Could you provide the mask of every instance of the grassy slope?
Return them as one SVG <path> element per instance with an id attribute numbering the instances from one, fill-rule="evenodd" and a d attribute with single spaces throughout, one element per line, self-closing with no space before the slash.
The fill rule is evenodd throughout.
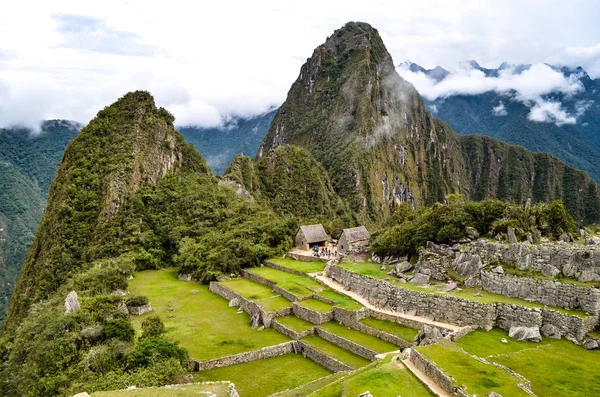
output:
<path id="1" fill-rule="evenodd" d="M 275 258 L 267 260 L 268 261 L 288 268 L 306 273 L 311 273 L 323 271 L 325 267 L 325 263 L 321 261 L 303 261 L 297 260 L 290 258 Z"/>
<path id="2" fill-rule="evenodd" d="M 312 299 L 310 299 L 298 302 L 299 305 L 319 312 L 323 313 L 331 311 L 333 306 L 327 303 L 319 301 L 319 300 L 310 298 Z"/>
<path id="3" fill-rule="evenodd" d="M 129 282 L 129 289 L 133 294 L 147 296 L 154 309 L 153 313 L 133 318 L 134 327 L 139 330 L 145 317 L 152 314 L 158 315 L 165 324 L 168 337 L 180 341 L 182 346 L 189 350 L 191 358 L 202 360 L 239 353 L 285 342 L 290 339 L 270 328 L 260 332 L 249 327 L 250 318 L 246 313 L 237 314 L 237 308 L 228 306 L 228 301 L 209 291 L 207 287 L 197 283 L 179 281 L 176 277 L 176 269 L 164 269 L 155 271 L 145 271 L 136 273 L 135 278 Z M 194 295 L 193 290 L 199 291 Z"/>
<path id="4" fill-rule="evenodd" d="M 282 356 L 261 360 L 249 363 L 241 364 L 199 372 L 196 377 L 195 381 L 206 381 L 229 380 L 235 383 L 240 395 L 244 397 L 264 397 L 280 391 L 291 389 L 328 375 L 331 371 L 308 359 L 296 354 L 289 354 Z"/>
<path id="5" fill-rule="evenodd" d="M 276 311 L 291 306 L 290 301 L 273 292 L 270 288 L 261 284 L 245 279 L 236 279 L 223 282 L 221 283 L 232 290 L 237 292 L 244 297 L 259 304 L 267 311 Z"/>
<path id="6" fill-rule="evenodd" d="M 301 332 L 305 331 L 314 327 L 314 324 L 307 321 L 299 318 L 293 315 L 289 316 L 279 317 L 274 320 L 275 321 L 297 332 Z"/>
<path id="7" fill-rule="evenodd" d="M 447 341 L 443 341 L 437 344 L 417 348 L 418 351 L 426 358 L 434 362 L 439 366 L 450 376 L 454 378 L 457 384 L 465 386 L 469 394 L 486 395 L 492 391 L 494 391 L 504 396 L 509 396 L 513 397 L 522 396 L 527 396 L 528 394 L 516 385 L 522 381 L 504 370 L 491 364 L 486 364 L 479 361 L 466 354 L 462 351 L 453 343 Z"/>
<path id="8" fill-rule="evenodd" d="M 489 332 L 476 331 L 459 340 L 456 344 L 470 353 L 504 365 L 526 377 L 531 383 L 533 392 L 540 396 L 546 396 L 565 397 L 570 396 L 579 397 L 596 395 L 600 384 L 600 357 L 598 351 L 588 351 L 566 340 L 545 339 L 540 344 L 533 344 L 525 342 L 517 342 L 510 339 L 505 331 L 495 329 Z M 501 342 L 502 337 L 508 340 L 507 345 Z"/>
<path id="9" fill-rule="evenodd" d="M 336 322 L 329 322 L 319 326 L 325 330 L 352 341 L 380 353 L 392 352 L 393 351 L 398 350 L 398 347 L 392 344 L 377 338 L 339 324 Z"/>

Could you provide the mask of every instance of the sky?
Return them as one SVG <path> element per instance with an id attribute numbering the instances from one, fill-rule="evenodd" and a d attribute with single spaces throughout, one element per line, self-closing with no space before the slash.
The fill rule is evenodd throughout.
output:
<path id="1" fill-rule="evenodd" d="M 347 21 L 364 21 L 377 28 L 396 64 L 409 60 L 428 68 L 440 65 L 451 70 L 462 61 L 475 59 L 484 67 L 497 67 L 501 62 L 539 64 L 547 63 L 584 67 L 592 77 L 600 77 L 600 1 L 511 0 L 495 1 L 345 1 L 307 0 L 300 2 L 272 1 L 108 1 L 22 1 L 3 4 L 0 20 L 0 127 L 23 125 L 38 128 L 40 120 L 60 118 L 86 123 L 100 110 L 129 91 L 139 89 L 151 91 L 158 105 L 168 109 L 175 115 L 177 125 L 219 126 L 231 115 L 248 116 L 259 114 L 283 102 L 302 65 L 316 47 Z M 521 81 L 525 95 L 542 92 L 548 85 L 545 78 L 529 74 L 531 81 Z M 457 84 L 451 89 L 461 92 L 479 84 L 494 90 L 506 87 L 505 82 L 471 81 L 463 79 L 463 85 Z M 448 91 L 413 81 L 417 89 L 429 95 L 447 95 Z"/>

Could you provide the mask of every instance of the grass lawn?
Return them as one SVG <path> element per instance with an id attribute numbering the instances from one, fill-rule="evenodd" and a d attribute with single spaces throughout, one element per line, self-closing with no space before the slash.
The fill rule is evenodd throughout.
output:
<path id="1" fill-rule="evenodd" d="M 526 301 L 518 298 L 513 298 L 502 295 L 484 291 L 479 288 L 465 288 L 459 289 L 446 293 L 440 291 L 433 286 L 422 286 L 409 283 L 403 282 L 396 278 L 387 274 L 391 269 L 390 265 L 384 270 L 380 270 L 381 265 L 370 262 L 341 262 L 338 266 L 343 269 L 359 274 L 373 277 L 373 278 L 386 280 L 392 284 L 405 289 L 420 292 L 433 293 L 443 295 L 448 295 L 486 304 L 498 303 L 513 304 L 533 308 L 542 308 L 547 307 L 566 314 L 582 317 L 586 317 L 585 312 L 547 306 L 540 303 Z M 476 293 L 481 296 L 475 296 Z M 444 284 L 439 284 L 440 287 Z"/>
<path id="2" fill-rule="evenodd" d="M 323 313 L 331 311 L 333 306 L 327 303 L 320 301 L 316 299 L 308 299 L 306 300 L 297 302 L 299 305 L 313 310 L 316 311 Z"/>
<path id="3" fill-rule="evenodd" d="M 307 396 L 316 391 L 321 389 L 343 377 L 347 376 L 348 372 L 337 372 L 304 385 L 294 389 L 286 391 L 276 395 L 278 397 L 303 397 Z"/>
<path id="4" fill-rule="evenodd" d="M 308 276 L 302 276 L 267 267 L 255 268 L 246 269 L 249 271 L 277 283 L 278 286 L 298 296 L 308 296 L 316 294 L 333 301 L 337 303 L 339 307 L 349 310 L 358 310 L 363 307 L 360 303 L 321 284 L 316 280 Z"/>
<path id="5" fill-rule="evenodd" d="M 191 397 L 202 396 L 206 397 L 209 392 L 217 395 L 217 397 L 228 397 L 228 384 L 220 384 L 206 385 L 192 384 L 190 385 L 179 385 L 171 387 L 166 387 L 142 388 L 130 390 L 125 390 L 109 391 L 92 393 L 90 397 Z"/>
<path id="6" fill-rule="evenodd" d="M 540 343 L 517 342 L 510 339 L 505 331 L 495 329 L 488 332 L 477 330 L 457 341 L 458 345 L 470 353 L 504 365 L 527 378 L 531 383 L 533 392 L 540 396 L 550 396 L 565 397 L 570 396 L 579 397 L 597 395 L 600 388 L 600 352 L 586 350 L 566 340 L 557 340 L 546 338 Z M 502 337 L 508 340 L 507 345 L 501 342 Z"/>
<path id="7" fill-rule="evenodd" d="M 401 363 L 399 367 L 396 363 L 391 362 L 392 355 L 388 355 L 385 359 L 375 364 L 353 373 L 315 392 L 309 396 L 329 397 L 348 396 L 354 397 L 369 390 L 373 396 L 391 396 L 414 397 L 433 396 L 426 387 L 408 370 Z"/>
<path id="8" fill-rule="evenodd" d="M 529 396 L 526 392 L 516 385 L 522 381 L 503 369 L 491 364 L 486 364 L 479 361 L 466 354 L 452 342 L 442 340 L 437 344 L 417 348 L 418 351 L 426 358 L 436 363 L 445 373 L 454 378 L 457 384 L 465 386 L 469 395 L 487 396 L 492 390 L 504 396 Z"/>
<path id="9" fill-rule="evenodd" d="M 399 349 L 397 346 L 370 335 L 365 334 L 361 332 L 347 327 L 336 322 L 332 321 L 324 324 L 319 325 L 319 327 L 334 334 L 352 341 L 377 352 L 382 353 L 396 351 Z"/>
<path id="10" fill-rule="evenodd" d="M 260 331 L 249 327 L 250 317 L 245 312 L 237 314 L 237 308 L 228 306 L 228 301 L 209 291 L 208 287 L 195 282 L 178 281 L 175 269 L 162 269 L 160 270 L 148 270 L 136 273 L 134 279 L 129 282 L 129 290 L 133 295 L 147 295 L 154 311 L 141 316 L 132 316 L 132 321 L 139 335 L 142 321 L 149 315 L 159 315 L 166 327 L 166 336 L 178 341 L 189 351 L 191 357 L 198 360 L 204 360 L 248 351 L 289 341 L 288 337 L 270 328 Z"/>
<path id="11" fill-rule="evenodd" d="M 276 258 L 265 261 L 267 262 L 271 262 L 284 267 L 299 271 L 305 273 L 311 273 L 320 272 L 324 270 L 326 264 L 322 261 L 304 261 L 296 260 L 292 258 Z"/>
<path id="12" fill-rule="evenodd" d="M 320 351 L 355 369 L 362 367 L 370 363 L 370 361 L 362 357 L 348 351 L 321 338 L 315 335 L 311 335 L 300 340 Z"/>
<path id="13" fill-rule="evenodd" d="M 305 358 L 301 355 L 288 354 L 286 355 L 237 365 L 198 372 L 194 381 L 206 381 L 229 380 L 235 384 L 240 396 L 247 397 L 264 397 L 280 391 L 291 389 L 331 374 L 331 371 L 309 359 Z"/>
<path id="14" fill-rule="evenodd" d="M 285 316 L 274 319 L 277 322 L 299 333 L 313 328 L 314 324 L 299 318 L 293 315 L 289 316 Z"/>
<path id="15" fill-rule="evenodd" d="M 418 330 L 413 328 L 407 327 L 396 322 L 384 320 L 380 320 L 372 318 L 367 318 L 360 321 L 362 323 L 368 326 L 387 332 L 391 334 L 399 337 L 408 342 L 412 342 L 417 334 L 418 334 Z"/>
<path id="16" fill-rule="evenodd" d="M 291 307 L 291 302 L 274 292 L 269 287 L 246 279 L 241 278 L 222 282 L 220 283 L 248 299 L 255 302 L 261 306 L 267 311 L 276 311 L 287 307 Z"/>

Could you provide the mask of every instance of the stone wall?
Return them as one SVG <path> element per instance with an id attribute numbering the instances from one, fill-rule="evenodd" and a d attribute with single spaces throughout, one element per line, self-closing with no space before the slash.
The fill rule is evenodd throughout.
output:
<path id="1" fill-rule="evenodd" d="M 264 261 L 264 266 L 272 268 L 278 270 L 302 276 L 306 276 L 306 274 L 305 273 L 298 270 L 293 269 L 268 261 Z M 318 258 L 312 258 L 316 260 Z"/>
<path id="2" fill-rule="evenodd" d="M 410 328 L 421 329 L 425 325 L 435 326 L 428 323 L 416 320 L 400 317 L 385 313 L 369 309 L 369 316 L 368 316 L 379 320 L 383 320 L 395 322 Z M 441 333 L 442 328 L 437 327 Z"/>
<path id="3" fill-rule="evenodd" d="M 270 327 L 273 319 L 279 317 L 290 315 L 294 312 L 291 307 L 281 309 L 274 312 L 267 312 L 258 304 L 245 298 L 236 292 L 231 290 L 218 282 L 211 282 L 209 286 L 209 290 L 221 296 L 230 301 L 233 299 L 237 299 L 239 303 L 237 305 L 251 316 L 258 314 L 262 322 L 265 327 Z"/>
<path id="4" fill-rule="evenodd" d="M 149 304 L 138 306 L 126 306 L 129 314 L 133 315 L 137 315 L 139 316 L 152 311 L 153 310 L 150 303 L 147 303 Z"/>
<path id="5" fill-rule="evenodd" d="M 315 334 L 328 341 L 344 349 L 369 360 L 375 361 L 377 352 L 347 339 L 334 334 L 319 327 L 315 327 Z"/>
<path id="6" fill-rule="evenodd" d="M 415 367 L 426 375 L 436 383 L 444 390 L 452 396 L 463 397 L 470 397 L 463 389 L 463 388 L 454 384 L 454 380 L 446 374 L 432 362 L 423 357 L 422 355 L 413 348 L 409 350 L 409 359 L 415 366 Z"/>
<path id="7" fill-rule="evenodd" d="M 541 327 L 547 324 L 557 327 L 560 331 L 561 335 L 577 342 L 581 342 L 586 333 L 594 329 L 598 323 L 598 316 L 581 317 L 574 315 L 565 314 L 549 308 L 531 308 L 514 304 L 510 305 L 501 303 L 485 304 L 451 296 L 409 290 L 392 284 L 384 280 L 378 280 L 368 276 L 359 275 L 334 266 L 330 270 L 331 277 L 346 287 L 373 302 L 380 300 L 384 309 L 426 317 L 436 321 L 446 322 L 462 326 L 468 326 L 489 330 L 495 326 L 507 330 L 512 326 Z M 371 315 L 375 318 L 386 320 L 398 321 L 395 317 L 392 319 L 380 313 L 371 310 Z M 420 328 L 417 324 L 410 324 L 403 325 Z"/>
<path id="8" fill-rule="evenodd" d="M 404 347 L 408 347 L 412 346 L 412 341 L 407 341 L 395 335 L 389 333 L 369 326 L 359 322 L 357 322 L 352 324 L 348 324 L 348 326 L 359 331 L 369 335 L 374 336 L 380 339 L 393 344 L 397 346 Z"/>
<path id="9" fill-rule="evenodd" d="M 314 333 L 314 328 L 311 328 L 300 333 L 282 324 L 276 320 L 271 322 L 271 327 L 276 330 L 292 338 L 297 340 L 312 334 Z"/>
<path id="10" fill-rule="evenodd" d="M 295 315 L 300 318 L 310 322 L 318 325 L 327 322 L 331 321 L 333 318 L 333 311 L 322 313 L 308 308 L 300 305 L 293 301 L 292 306 L 292 310 Z"/>
<path id="11" fill-rule="evenodd" d="M 357 322 L 365 318 L 369 317 L 369 309 L 364 307 L 359 310 L 355 311 L 348 310 L 338 307 L 333 306 L 333 311 L 334 319 L 342 324 L 347 325 Z"/>
<path id="12" fill-rule="evenodd" d="M 306 255 L 294 252 L 291 252 L 287 254 L 287 256 L 297 260 L 306 261 L 321 261 L 326 262 L 327 260 L 328 259 Z"/>
<path id="13" fill-rule="evenodd" d="M 242 269 L 240 272 L 243 277 L 249 280 L 266 286 L 272 288 L 276 285 L 276 282 L 267 279 L 261 276 L 251 272 L 247 270 Z"/>
<path id="14" fill-rule="evenodd" d="M 374 304 L 377 300 L 381 300 L 381 306 L 385 309 L 428 318 L 442 322 L 446 322 L 462 326 L 473 325 L 488 330 L 494 326 L 495 312 L 494 306 L 446 295 L 438 295 L 431 293 L 413 291 L 396 286 L 384 280 L 375 279 L 368 276 L 363 276 L 340 268 L 333 265 L 330 270 L 331 277 L 336 281 L 367 299 Z"/>
<path id="15" fill-rule="evenodd" d="M 584 287 L 552 280 L 518 276 L 510 274 L 501 274 L 488 271 L 481 271 L 480 275 L 482 288 L 489 292 L 501 294 L 505 296 L 518 298 L 530 301 L 542 303 L 546 305 L 568 309 L 577 310 L 583 310 L 592 313 L 598 313 L 600 310 L 600 290 L 596 288 Z"/>
<path id="16" fill-rule="evenodd" d="M 334 372 L 349 371 L 353 370 L 353 368 L 323 353 L 309 345 L 300 340 L 297 342 L 304 356 L 310 359 Z"/>
<path id="17" fill-rule="evenodd" d="M 234 365 L 275 357 L 287 354 L 293 353 L 299 349 L 299 347 L 294 345 L 297 341 L 291 341 L 274 346 L 270 346 L 257 350 L 238 354 L 205 361 L 200 361 L 192 360 L 194 367 L 194 371 L 199 371 L 206 370 Z"/>

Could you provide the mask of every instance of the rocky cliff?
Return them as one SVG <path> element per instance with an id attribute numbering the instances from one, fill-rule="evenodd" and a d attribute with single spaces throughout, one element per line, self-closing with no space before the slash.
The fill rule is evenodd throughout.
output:
<path id="1" fill-rule="evenodd" d="M 350 22 L 330 36 L 313 54 L 302 67 L 298 78 L 293 84 L 284 103 L 278 111 L 257 153 L 259 160 L 277 146 L 291 144 L 306 148 L 328 171 L 335 191 L 348 202 L 363 222 L 376 222 L 388 216 L 394 207 L 403 202 L 418 206 L 444 200 L 448 193 L 460 193 L 472 199 L 492 197 L 518 202 L 562 199 L 578 221 L 594 221 L 600 219 L 600 196 L 597 185 L 584 173 L 567 166 L 552 156 L 534 153 L 487 138 L 458 136 L 444 123 L 433 118 L 415 88 L 400 77 L 377 31 L 368 24 Z"/>

